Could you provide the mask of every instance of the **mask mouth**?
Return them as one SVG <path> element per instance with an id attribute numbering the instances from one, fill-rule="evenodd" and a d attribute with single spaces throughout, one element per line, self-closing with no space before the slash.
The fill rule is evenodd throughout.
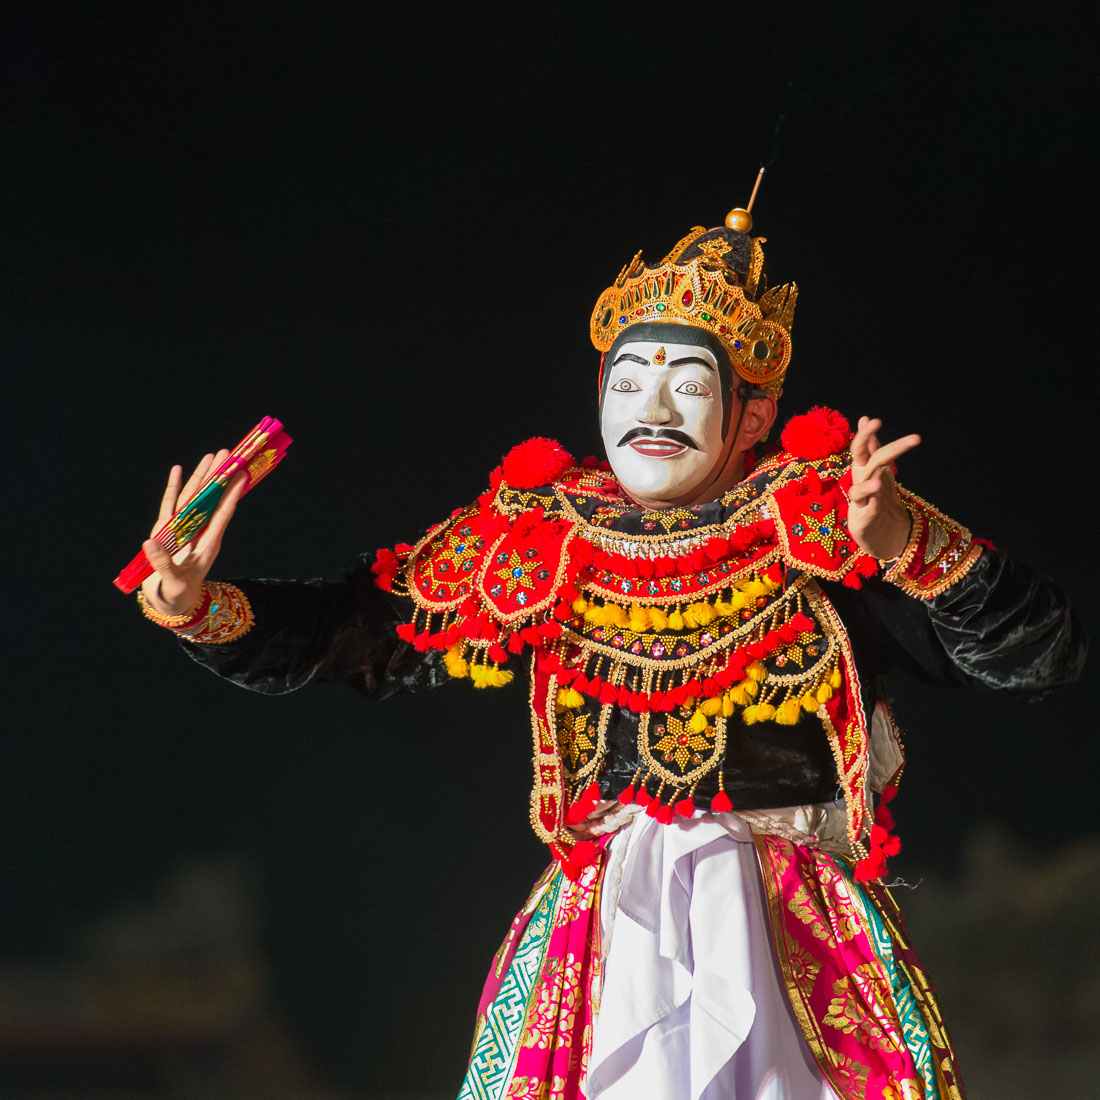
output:
<path id="1" fill-rule="evenodd" d="M 686 449 L 698 451 L 699 447 L 689 435 L 676 429 L 653 429 L 637 427 L 627 431 L 616 447 L 633 446 L 638 453 L 651 457 L 671 457 L 681 453 Z"/>

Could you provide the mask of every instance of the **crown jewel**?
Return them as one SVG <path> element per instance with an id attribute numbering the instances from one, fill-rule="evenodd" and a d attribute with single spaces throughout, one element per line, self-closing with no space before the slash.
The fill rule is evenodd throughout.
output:
<path id="1" fill-rule="evenodd" d="M 763 238 L 753 238 L 746 272 L 737 270 L 737 253 L 744 250 L 745 236 L 733 229 L 708 230 L 697 226 L 678 242 L 658 266 L 648 266 L 638 253 L 622 270 L 614 283 L 601 294 L 591 316 L 590 333 L 594 347 L 605 353 L 628 326 L 653 321 L 688 325 L 707 330 L 722 343 L 738 376 L 778 399 L 792 352 L 791 331 L 798 287 L 792 282 L 758 294 L 763 278 Z"/>

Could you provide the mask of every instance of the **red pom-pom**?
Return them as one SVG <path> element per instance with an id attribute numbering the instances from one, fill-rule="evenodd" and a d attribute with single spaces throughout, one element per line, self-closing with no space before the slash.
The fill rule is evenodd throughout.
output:
<path id="1" fill-rule="evenodd" d="M 887 806 L 880 804 L 875 812 L 874 819 L 876 823 L 884 828 L 888 832 L 893 830 L 895 826 L 895 821 L 892 813 Z"/>
<path id="2" fill-rule="evenodd" d="M 880 878 L 886 873 L 886 857 L 881 849 L 876 849 L 865 859 L 856 863 L 854 876 L 857 882 L 869 882 Z"/>
<path id="3" fill-rule="evenodd" d="M 575 465 L 573 457 L 557 442 L 549 439 L 537 437 L 515 446 L 504 458 L 501 467 L 504 479 L 510 486 L 518 488 L 533 488 L 554 482 L 567 470 Z"/>
<path id="4" fill-rule="evenodd" d="M 644 807 L 649 806 L 653 800 L 653 796 L 649 794 L 644 785 L 638 789 L 634 800 L 636 804 L 640 805 Z"/>
<path id="5" fill-rule="evenodd" d="M 863 577 L 871 577 L 876 575 L 880 569 L 877 560 L 867 555 L 861 555 L 856 561 L 855 570 Z"/>
<path id="6" fill-rule="evenodd" d="M 635 789 L 632 783 L 618 795 L 618 801 L 624 805 L 629 805 L 633 803 L 635 799 Z"/>
<path id="7" fill-rule="evenodd" d="M 661 804 L 657 799 L 651 799 L 645 807 L 645 813 L 656 820 L 658 820 L 662 809 Z"/>
<path id="8" fill-rule="evenodd" d="M 898 792 L 898 785 L 885 785 L 881 793 L 881 803 L 889 803 L 895 798 Z"/>
<path id="9" fill-rule="evenodd" d="M 901 851 L 901 840 L 896 836 L 889 836 L 883 844 L 883 851 L 886 856 L 895 856 Z"/>
<path id="10" fill-rule="evenodd" d="M 724 790 L 720 790 L 713 798 L 711 804 L 711 810 L 714 812 L 730 812 L 734 808 L 731 800 Z"/>
<path id="11" fill-rule="evenodd" d="M 853 571 L 846 574 L 842 582 L 844 586 L 858 590 L 862 588 L 863 582 L 859 574 Z"/>
<path id="12" fill-rule="evenodd" d="M 674 810 L 672 805 L 663 805 L 654 816 L 657 821 L 661 824 L 667 825 L 672 823 L 674 815 Z"/>
<path id="13" fill-rule="evenodd" d="M 849 445 L 852 435 L 848 421 L 836 411 L 818 406 L 804 414 L 794 417 L 788 422 L 781 435 L 782 444 L 786 451 L 798 458 L 809 459 L 821 459 L 844 451 Z"/>
<path id="14" fill-rule="evenodd" d="M 704 547 L 707 556 L 714 562 L 719 562 L 728 556 L 730 548 L 728 539 L 715 537 L 707 540 Z"/>
<path id="15" fill-rule="evenodd" d="M 405 641 L 409 642 L 413 641 L 416 631 L 415 625 L 411 623 L 398 625 L 396 628 L 396 632 L 399 638 Z"/>
<path id="16" fill-rule="evenodd" d="M 592 863 L 599 853 L 599 845 L 597 841 L 581 841 L 574 845 L 571 855 L 571 860 L 577 867 L 582 869 Z"/>
<path id="17" fill-rule="evenodd" d="M 690 797 L 686 797 L 675 803 L 675 812 L 682 817 L 690 817 L 694 811 L 694 800 Z"/>

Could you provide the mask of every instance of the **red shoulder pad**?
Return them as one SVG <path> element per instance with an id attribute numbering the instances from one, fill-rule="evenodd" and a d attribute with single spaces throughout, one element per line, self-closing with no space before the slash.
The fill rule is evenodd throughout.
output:
<path id="1" fill-rule="evenodd" d="M 427 608 L 440 611 L 455 607 L 473 594 L 484 562 L 486 541 L 485 520 L 476 504 L 460 511 L 445 523 L 434 529 L 414 549 L 407 567 L 406 575 L 411 594 Z"/>
<path id="2" fill-rule="evenodd" d="M 864 577 L 878 570 L 877 562 L 865 554 L 854 541 L 848 531 L 848 499 L 842 487 L 843 479 L 821 478 L 811 465 L 800 477 L 789 480 L 770 494 L 777 532 L 784 560 L 789 564 L 825 578 L 840 580 L 851 574 Z"/>

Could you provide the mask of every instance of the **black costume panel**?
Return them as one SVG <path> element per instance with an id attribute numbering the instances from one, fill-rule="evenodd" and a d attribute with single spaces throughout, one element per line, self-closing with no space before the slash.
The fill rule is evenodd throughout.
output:
<path id="1" fill-rule="evenodd" d="M 842 618 L 855 656 L 868 719 L 873 710 L 881 677 L 897 668 L 927 683 L 961 686 L 978 683 L 992 688 L 1036 695 L 1077 677 L 1087 650 L 1084 632 L 1059 589 L 999 551 L 990 550 L 950 589 L 928 601 L 916 599 L 874 577 L 857 590 L 826 581 L 820 584 Z M 419 652 L 396 636 L 395 625 L 411 617 L 412 600 L 376 589 L 368 555 L 341 582 L 234 580 L 249 598 L 256 618 L 254 628 L 239 640 L 223 646 L 182 643 L 193 659 L 242 687 L 270 694 L 287 692 L 315 682 L 344 682 L 371 698 L 432 687 L 449 680 L 438 651 Z M 723 781 L 737 808 L 752 809 L 827 801 L 836 797 L 836 771 L 829 747 L 817 721 L 791 726 L 738 724 L 728 746 Z M 617 707 L 608 727 L 609 754 L 600 782 L 605 796 L 625 788 L 639 767 L 636 715 Z M 700 798 L 718 790 L 713 775 L 699 784 Z"/>

